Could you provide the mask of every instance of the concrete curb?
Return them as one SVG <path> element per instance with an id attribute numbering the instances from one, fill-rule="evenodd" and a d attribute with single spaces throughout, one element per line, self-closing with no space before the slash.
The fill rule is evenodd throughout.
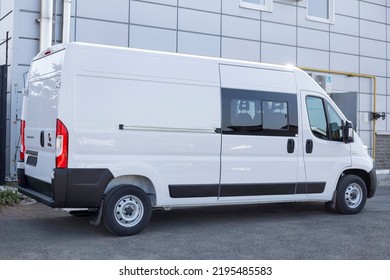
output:
<path id="1" fill-rule="evenodd" d="M 382 187 L 385 186 L 390 186 L 390 170 L 388 169 L 377 169 L 376 172 L 377 176 L 378 186 Z"/>
<path id="2" fill-rule="evenodd" d="M 390 187 L 390 174 L 377 174 L 378 186 L 381 187 Z"/>

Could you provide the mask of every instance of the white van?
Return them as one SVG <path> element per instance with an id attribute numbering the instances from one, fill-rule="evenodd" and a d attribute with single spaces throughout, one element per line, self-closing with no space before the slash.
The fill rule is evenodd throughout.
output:
<path id="1" fill-rule="evenodd" d="M 334 206 L 338 212 L 346 214 L 359 213 L 376 189 L 376 177 L 372 159 L 358 136 L 354 132 L 351 124 L 323 90 L 304 72 L 296 68 L 257 63 L 80 43 L 52 46 L 33 59 L 24 96 L 21 130 L 21 161 L 19 165 L 20 192 L 52 207 L 86 209 L 92 213 L 95 225 L 102 219 L 109 230 L 119 235 L 134 235 L 146 226 L 155 208 L 287 202 L 321 201 Z"/>

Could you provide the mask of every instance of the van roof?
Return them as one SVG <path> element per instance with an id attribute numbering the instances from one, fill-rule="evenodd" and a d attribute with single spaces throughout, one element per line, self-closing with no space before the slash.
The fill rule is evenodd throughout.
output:
<path id="1" fill-rule="evenodd" d="M 242 60 L 225 58 L 213 57 L 179 53 L 167 52 L 163 51 L 133 48 L 124 47 L 80 42 L 70 42 L 70 43 L 54 45 L 39 53 L 33 60 L 38 59 L 46 55 L 63 50 L 69 48 L 79 48 L 86 49 L 84 48 L 92 49 L 90 48 L 110 51 L 127 52 L 139 52 L 144 54 L 161 55 L 176 57 L 181 57 L 191 59 L 204 60 L 212 62 L 223 63 L 237 65 L 243 65 L 247 66 L 267 68 L 276 70 L 289 71 L 296 71 L 303 72 L 302 70 L 293 65 L 282 65 L 260 62 Z"/>

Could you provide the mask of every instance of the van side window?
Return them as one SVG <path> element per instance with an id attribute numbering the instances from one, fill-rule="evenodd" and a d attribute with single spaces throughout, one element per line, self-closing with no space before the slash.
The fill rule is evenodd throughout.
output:
<path id="1" fill-rule="evenodd" d="M 330 136 L 331 140 L 336 141 L 343 141 L 343 128 L 342 130 L 343 125 L 343 121 L 342 119 L 338 114 L 330 103 L 326 102 L 326 107 L 329 118 Z"/>
<path id="2" fill-rule="evenodd" d="M 242 126 L 240 127 L 250 126 L 254 125 L 255 107 L 256 107 L 255 103 L 256 102 L 252 100 L 238 99 L 233 99 L 231 102 L 231 110 L 232 108 L 231 117 L 231 124 L 234 126 Z"/>
<path id="3" fill-rule="evenodd" d="M 286 102 L 264 101 L 262 102 L 263 122 L 263 128 L 266 129 L 281 129 L 285 130 L 288 129 L 288 103 Z"/>
<path id="4" fill-rule="evenodd" d="M 298 129 L 297 96 L 294 94 L 247 90 L 222 88 L 222 133 L 226 134 L 247 135 L 280 136 L 296 136 Z"/>
<path id="5" fill-rule="evenodd" d="M 306 96 L 306 103 L 309 119 L 310 126 L 312 131 L 313 135 L 321 139 L 328 140 L 339 141 L 343 141 L 342 128 L 342 124 L 343 122 L 341 118 L 334 109 L 331 104 L 321 98 L 312 96 Z"/>

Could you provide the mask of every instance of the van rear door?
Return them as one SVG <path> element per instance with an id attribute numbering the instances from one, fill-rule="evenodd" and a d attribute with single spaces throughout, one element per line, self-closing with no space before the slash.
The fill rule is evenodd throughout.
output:
<path id="1" fill-rule="evenodd" d="M 22 133 L 24 144 L 21 153 L 24 152 L 25 174 L 28 178 L 47 183 L 51 183 L 51 172 L 56 166 L 56 130 L 58 111 L 58 107 L 59 91 L 61 83 L 61 73 L 64 51 L 60 51 L 34 60 L 31 67 L 27 90 L 27 95 L 25 96 L 23 110 Z M 45 195 L 52 195 L 48 193 Z"/>

